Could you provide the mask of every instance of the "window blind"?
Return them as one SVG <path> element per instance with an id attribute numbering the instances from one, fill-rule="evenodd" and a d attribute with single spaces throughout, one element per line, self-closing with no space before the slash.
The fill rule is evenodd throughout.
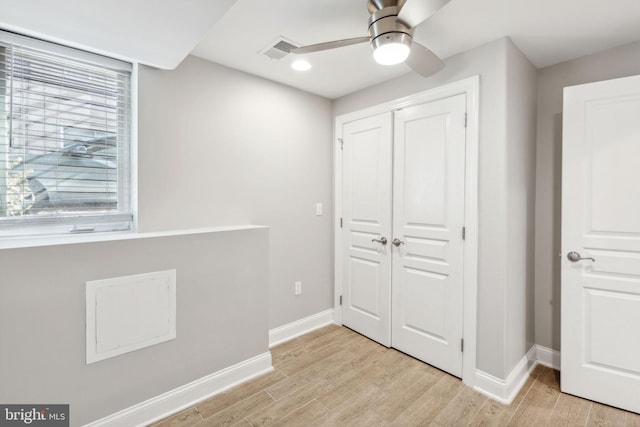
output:
<path id="1" fill-rule="evenodd" d="M 16 36 L 4 37 L 0 33 L 0 236 L 129 230 L 132 226 L 130 140 L 130 66 L 114 67 L 111 59 L 102 60 L 97 56 L 53 45 L 39 41 L 20 43 Z"/>

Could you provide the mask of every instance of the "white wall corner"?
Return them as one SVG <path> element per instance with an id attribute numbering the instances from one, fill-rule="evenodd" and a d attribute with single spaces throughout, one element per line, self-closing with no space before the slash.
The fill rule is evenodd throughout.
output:
<path id="1" fill-rule="evenodd" d="M 549 348 L 538 345 L 536 345 L 536 357 L 537 363 L 551 368 L 556 370 L 560 370 L 560 352 Z"/>
<path id="2" fill-rule="evenodd" d="M 538 362 L 537 359 L 537 347 L 535 344 L 513 369 L 506 379 L 501 379 L 480 370 L 476 370 L 475 384 L 474 389 L 479 392 L 487 396 L 504 404 L 510 404 L 528 379 L 529 375 Z"/>
<path id="3" fill-rule="evenodd" d="M 145 426 L 167 417 L 235 386 L 267 373 L 273 371 L 271 353 L 267 352 L 194 381 L 108 416 L 85 425 L 84 427 L 120 427 Z"/>
<path id="4" fill-rule="evenodd" d="M 298 320 L 273 329 L 269 330 L 269 346 L 270 348 L 299 336 L 328 325 L 334 323 L 334 309 L 329 309 L 318 313 Z"/>

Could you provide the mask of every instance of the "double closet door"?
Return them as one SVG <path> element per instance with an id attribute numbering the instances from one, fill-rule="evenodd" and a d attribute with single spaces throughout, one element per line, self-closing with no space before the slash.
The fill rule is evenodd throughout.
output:
<path id="1" fill-rule="evenodd" d="M 342 272 L 343 296 L 342 314 L 343 324 L 388 347 L 393 347 L 459 377 L 462 376 L 464 212 L 466 94 L 463 94 L 346 123 L 342 128 L 343 150 Z"/>

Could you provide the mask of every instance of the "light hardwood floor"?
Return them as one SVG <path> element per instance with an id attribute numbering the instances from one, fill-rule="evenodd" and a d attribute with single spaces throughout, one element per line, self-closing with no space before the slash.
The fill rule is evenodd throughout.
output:
<path id="1" fill-rule="evenodd" d="M 640 416 L 559 392 L 559 372 L 541 366 L 537 366 L 512 404 L 504 405 L 492 400 L 464 385 L 460 380 L 395 350 L 386 348 L 344 327 L 331 325 L 272 348 L 274 371 L 200 403 L 158 423 L 152 427 L 196 427 L 231 425 L 246 427 L 266 425 L 289 426 L 419 426 L 591 426 L 640 427 Z"/>

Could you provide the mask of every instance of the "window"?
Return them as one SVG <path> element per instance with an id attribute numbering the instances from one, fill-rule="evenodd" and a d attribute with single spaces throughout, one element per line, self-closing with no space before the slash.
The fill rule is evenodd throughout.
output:
<path id="1" fill-rule="evenodd" d="M 0 236 L 38 235 L 130 230 L 132 226 L 130 143 L 130 96 L 131 64 L 0 31 Z"/>

